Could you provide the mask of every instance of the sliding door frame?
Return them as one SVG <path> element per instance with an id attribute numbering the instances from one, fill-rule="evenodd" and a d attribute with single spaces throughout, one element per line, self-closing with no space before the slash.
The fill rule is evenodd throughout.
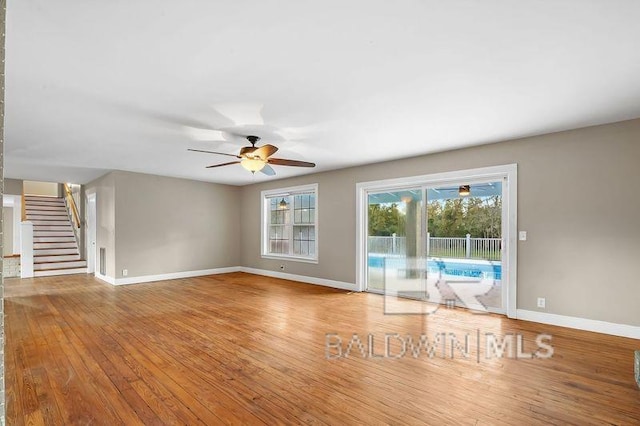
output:
<path id="1" fill-rule="evenodd" d="M 508 318 L 516 318 L 517 305 L 517 164 L 495 166 L 400 178 L 356 183 L 356 285 L 358 291 L 366 291 L 368 257 L 367 243 L 368 229 L 368 193 L 388 190 L 392 191 L 409 187 L 432 187 L 442 185 L 458 184 L 462 182 L 470 184 L 492 180 L 502 182 L 502 191 L 503 215 L 502 226 L 502 284 L 506 289 L 506 296 L 503 292 L 503 308 Z M 426 206 L 427 200 L 423 200 Z"/>

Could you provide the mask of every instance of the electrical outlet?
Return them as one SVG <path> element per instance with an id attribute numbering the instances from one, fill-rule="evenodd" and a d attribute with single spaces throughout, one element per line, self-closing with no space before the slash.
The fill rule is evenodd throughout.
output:
<path id="1" fill-rule="evenodd" d="M 522 241 L 526 241 L 527 239 L 527 231 L 520 231 L 519 234 L 519 240 Z"/>
<path id="2" fill-rule="evenodd" d="M 537 307 L 540 308 L 545 308 L 546 306 L 546 299 L 541 297 L 540 296 L 537 300 Z"/>
<path id="3" fill-rule="evenodd" d="M 123 269 L 122 271 L 122 275 L 125 276 L 129 275 L 128 274 L 128 270 L 127 269 Z"/>
<path id="4" fill-rule="evenodd" d="M 285 270 L 285 265 L 281 264 L 280 266 L 280 270 Z"/>

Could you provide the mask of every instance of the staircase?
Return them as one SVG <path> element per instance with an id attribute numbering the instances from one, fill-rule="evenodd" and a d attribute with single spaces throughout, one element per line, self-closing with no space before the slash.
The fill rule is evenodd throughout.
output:
<path id="1" fill-rule="evenodd" d="M 44 196 L 25 195 L 25 201 L 26 219 L 33 223 L 34 261 L 34 277 L 87 273 L 87 261 L 81 259 L 77 241 L 64 199 Z"/>

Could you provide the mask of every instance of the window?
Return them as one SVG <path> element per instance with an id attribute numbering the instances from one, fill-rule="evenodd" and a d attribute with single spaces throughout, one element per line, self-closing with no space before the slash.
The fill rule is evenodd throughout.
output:
<path id="1" fill-rule="evenodd" d="M 269 258 L 284 258 L 303 261 L 318 262 L 317 249 L 318 245 L 317 232 L 317 184 L 262 192 L 263 221 L 262 226 L 262 256 Z"/>

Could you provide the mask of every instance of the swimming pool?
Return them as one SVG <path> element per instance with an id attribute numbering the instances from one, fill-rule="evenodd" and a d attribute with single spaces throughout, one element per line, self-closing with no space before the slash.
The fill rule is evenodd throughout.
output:
<path id="1" fill-rule="evenodd" d="M 444 275 L 478 278 L 492 278 L 496 280 L 501 280 L 501 263 L 496 261 L 461 259 L 428 258 L 427 263 L 428 273 L 432 274 L 437 273 Z M 406 261 L 405 257 L 393 256 L 368 255 L 368 267 L 373 268 L 402 269 L 406 268 Z"/>

